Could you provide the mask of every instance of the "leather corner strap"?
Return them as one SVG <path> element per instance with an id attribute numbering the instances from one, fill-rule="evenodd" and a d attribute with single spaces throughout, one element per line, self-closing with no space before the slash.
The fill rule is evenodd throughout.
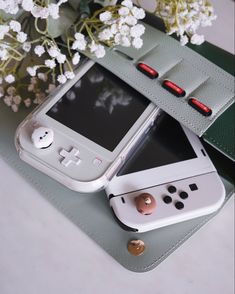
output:
<path id="1" fill-rule="evenodd" d="M 144 43 L 142 49 L 127 48 L 119 46 L 112 48 L 106 48 L 106 54 L 104 58 L 98 59 L 90 54 L 85 52 L 86 55 L 116 75 L 145 96 L 162 109 L 181 123 L 190 129 L 200 137 L 234 101 L 234 77 L 194 51 L 187 47 L 182 47 L 179 42 L 147 24 L 144 24 L 146 30 L 143 37 Z"/>

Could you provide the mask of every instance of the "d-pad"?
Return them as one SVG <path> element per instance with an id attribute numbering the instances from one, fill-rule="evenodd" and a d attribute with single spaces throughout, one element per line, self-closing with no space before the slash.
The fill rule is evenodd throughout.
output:
<path id="1" fill-rule="evenodd" d="M 61 150 L 59 154 L 63 157 L 65 158 L 61 161 L 61 164 L 65 166 L 66 167 L 68 167 L 71 163 L 75 163 L 73 164 L 78 165 L 81 161 L 82 160 L 78 157 L 79 151 L 79 150 L 75 148 L 72 148 L 69 152 L 64 149 Z"/>

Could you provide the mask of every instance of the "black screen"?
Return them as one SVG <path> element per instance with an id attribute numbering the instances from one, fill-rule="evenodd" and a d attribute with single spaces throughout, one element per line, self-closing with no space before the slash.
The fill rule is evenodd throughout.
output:
<path id="1" fill-rule="evenodd" d="M 117 77 L 97 64 L 95 64 L 48 112 L 47 115 L 94 142 L 107 149 L 113 151 L 132 126 L 144 111 L 150 102 L 143 96 Z"/>
<path id="2" fill-rule="evenodd" d="M 119 172 L 118 176 L 132 173 L 156 167 L 167 165 L 186 160 L 192 159 L 197 157 L 189 141 L 179 123 L 175 119 L 164 113 L 157 120 L 152 128 L 147 135 L 143 140 L 129 159 Z"/>

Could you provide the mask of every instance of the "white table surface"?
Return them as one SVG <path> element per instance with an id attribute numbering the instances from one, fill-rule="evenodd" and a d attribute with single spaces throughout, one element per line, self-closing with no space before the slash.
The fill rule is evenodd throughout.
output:
<path id="1" fill-rule="evenodd" d="M 172 254 L 156 268 L 150 272 L 139 274 L 126 270 L 53 207 L 33 188 L 28 184 L 10 167 L 0 158 L 0 294 L 58 294 L 123 293 L 190 294 L 205 294 L 209 293 L 218 294 L 234 294 L 234 199 L 230 199 L 221 212 Z M 213 0 L 214 5 L 217 9 L 218 18 L 217 23 L 206 32 L 209 41 L 229 51 L 234 53 L 233 36 L 233 2 L 229 0 L 219 1 Z"/>

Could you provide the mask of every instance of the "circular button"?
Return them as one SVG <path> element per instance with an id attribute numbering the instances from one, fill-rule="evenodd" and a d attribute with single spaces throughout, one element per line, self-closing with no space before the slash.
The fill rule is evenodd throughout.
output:
<path id="1" fill-rule="evenodd" d="M 156 208 L 156 201 L 154 197 L 151 194 L 147 193 L 143 193 L 136 197 L 135 200 L 136 207 L 138 211 L 138 212 L 142 213 L 140 214 L 149 215 L 153 213 L 153 212 Z"/>
<path id="2" fill-rule="evenodd" d="M 181 202 L 179 201 L 175 203 L 175 207 L 179 210 L 183 209 L 184 208 L 184 204 Z"/>
<path id="3" fill-rule="evenodd" d="M 167 188 L 169 193 L 171 193 L 171 194 L 176 192 L 177 190 L 175 186 L 171 185 Z"/>
<path id="4" fill-rule="evenodd" d="M 164 196 L 163 199 L 163 201 L 167 204 L 171 203 L 172 202 L 172 198 L 171 197 L 167 195 L 168 196 Z"/>
<path id="5" fill-rule="evenodd" d="M 179 193 L 180 198 L 183 199 L 187 199 L 188 197 L 188 193 L 184 191 L 183 191 Z"/>
<path id="6" fill-rule="evenodd" d="M 50 146 L 53 142 L 54 138 L 54 133 L 52 129 L 45 127 L 38 127 L 34 129 L 31 136 L 32 141 L 34 146 L 39 149 L 44 149 L 50 147 Z"/>
<path id="7" fill-rule="evenodd" d="M 129 241 L 127 246 L 129 253 L 135 256 L 139 256 L 139 255 L 143 254 L 143 253 L 145 250 L 145 245 L 143 241 L 141 240 L 132 240 L 130 241 Z"/>

